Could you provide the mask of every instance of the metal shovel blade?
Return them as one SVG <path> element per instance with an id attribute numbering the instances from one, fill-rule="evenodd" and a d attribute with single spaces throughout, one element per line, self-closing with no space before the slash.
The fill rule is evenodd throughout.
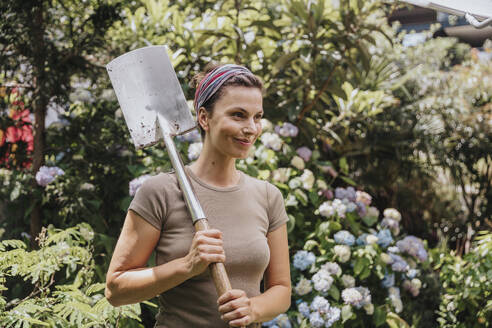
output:
<path id="1" fill-rule="evenodd" d="M 163 132 L 172 135 L 182 134 L 196 127 L 196 123 L 193 118 L 174 70 L 164 46 L 150 46 L 131 51 L 120 56 L 108 63 L 106 67 L 118 100 L 134 143 L 137 149 L 152 145 L 161 140 Z M 159 115 L 161 120 L 156 120 Z M 168 124 L 162 124 L 163 120 Z"/>

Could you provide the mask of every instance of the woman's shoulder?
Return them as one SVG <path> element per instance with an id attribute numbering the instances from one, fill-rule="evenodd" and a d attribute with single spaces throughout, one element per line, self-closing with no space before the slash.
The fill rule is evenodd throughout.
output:
<path id="1" fill-rule="evenodd" d="M 170 190 L 173 186 L 177 186 L 177 180 L 174 171 L 171 171 L 158 173 L 147 178 L 142 184 L 140 188 L 149 192 L 161 192 L 164 190 Z"/>
<path id="2" fill-rule="evenodd" d="M 245 183 L 251 187 L 258 189 L 264 192 L 268 198 L 273 195 L 280 194 L 282 194 L 281 193 L 277 186 L 266 180 L 256 178 L 249 175 L 243 172 L 243 173 L 245 177 Z"/>

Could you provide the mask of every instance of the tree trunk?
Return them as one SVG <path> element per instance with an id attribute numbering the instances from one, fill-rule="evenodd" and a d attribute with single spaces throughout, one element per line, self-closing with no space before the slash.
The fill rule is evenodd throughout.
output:
<path id="1" fill-rule="evenodd" d="M 34 88 L 33 99 L 33 110 L 35 118 L 33 127 L 34 141 L 34 147 L 32 171 L 34 175 L 44 163 L 45 133 L 45 120 L 50 91 L 46 83 L 46 72 L 45 68 L 46 58 L 46 52 L 44 40 L 44 18 L 43 1 L 38 1 L 33 9 L 33 22 L 30 26 L 35 57 L 33 63 Z M 42 211 L 41 204 L 37 203 L 32 210 L 30 217 L 30 224 L 31 246 L 37 247 L 36 238 L 41 231 L 42 223 Z M 35 179 L 32 182 L 33 192 L 32 197 L 35 198 L 34 191 L 39 187 Z"/>

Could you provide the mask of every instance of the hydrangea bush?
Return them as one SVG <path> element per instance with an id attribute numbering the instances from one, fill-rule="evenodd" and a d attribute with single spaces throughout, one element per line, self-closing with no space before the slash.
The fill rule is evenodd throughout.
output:
<path id="1" fill-rule="evenodd" d="M 357 327 L 380 326 L 393 321 L 405 326 L 405 321 L 400 317 L 404 308 L 403 296 L 416 300 L 423 286 L 420 275 L 428 261 L 425 245 L 418 237 L 404 235 L 400 228 L 401 213 L 392 207 L 381 211 L 372 205 L 372 196 L 355 187 L 355 183 L 343 171 L 344 163 L 333 163 L 319 160 L 319 151 L 305 146 L 293 148 L 299 130 L 291 123 L 273 124 L 265 118 L 262 122 L 264 132 L 247 158 L 238 162 L 238 168 L 255 177 L 272 182 L 283 192 L 289 218 L 288 227 L 291 252 L 293 299 L 291 309 L 286 313 L 263 325 L 267 327 Z M 180 137 L 179 146 L 191 161 L 199 156 L 196 150 L 201 142 L 198 138 Z"/>

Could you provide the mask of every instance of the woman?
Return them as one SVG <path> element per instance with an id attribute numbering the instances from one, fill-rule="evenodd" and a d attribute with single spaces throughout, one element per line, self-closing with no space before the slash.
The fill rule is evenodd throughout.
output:
<path id="1" fill-rule="evenodd" d="M 194 104 L 203 139 L 203 148 L 199 158 L 186 169 L 199 200 L 213 229 L 195 232 L 174 173 L 160 174 L 146 180 L 137 192 L 131 204 L 107 273 L 106 296 L 110 303 L 116 306 L 144 301 L 159 295 L 160 310 L 156 318 L 156 327 L 227 327 L 256 326 L 275 317 L 289 308 L 291 292 L 286 224 L 287 217 L 280 191 L 270 183 L 252 178 L 235 168 L 236 158 L 245 158 L 261 132 L 262 104 L 262 82 L 246 68 L 236 65 L 225 65 L 212 68 L 193 79 L 197 88 Z M 218 298 L 207 267 L 212 262 L 224 262 L 233 289 Z M 156 249 L 156 267 L 145 267 L 150 255 Z M 260 281 L 264 278 L 264 292 L 260 294 Z"/>

